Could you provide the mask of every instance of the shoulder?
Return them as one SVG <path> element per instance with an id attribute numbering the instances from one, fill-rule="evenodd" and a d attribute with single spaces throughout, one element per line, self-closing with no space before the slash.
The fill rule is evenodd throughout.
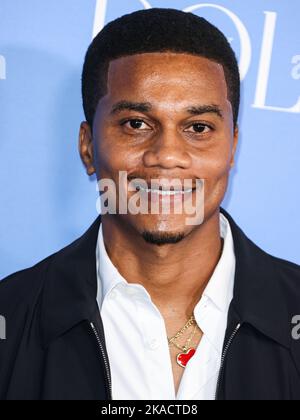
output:
<path id="1" fill-rule="evenodd" d="M 18 271 L 8 276 L 0 281 L 0 314 L 12 312 L 14 308 L 27 307 L 38 297 L 46 282 L 49 277 L 48 273 L 51 267 L 58 265 L 63 259 L 68 252 L 69 249 L 76 244 L 77 240 L 55 253 L 54 253 L 31 267 Z"/>
<path id="2" fill-rule="evenodd" d="M 279 280 L 282 293 L 282 298 L 286 299 L 287 307 L 291 317 L 295 315 L 300 315 L 300 266 L 297 264 L 287 260 L 271 256 L 271 257 L 275 271 Z"/>
<path id="3" fill-rule="evenodd" d="M 273 262 L 275 266 L 275 267 L 284 278 L 287 282 L 295 282 L 300 284 L 300 265 L 297 264 L 287 260 L 272 256 L 271 257 Z"/>
<path id="4" fill-rule="evenodd" d="M 39 292 L 44 282 L 45 275 L 47 268 L 54 256 L 52 255 L 29 268 L 13 273 L 0 281 L 0 312 L 2 315 L 12 313 L 14 309 L 24 307 L 31 303 L 34 298 Z"/>
<path id="5" fill-rule="evenodd" d="M 99 227 L 101 220 L 99 216 L 83 235 L 79 237 L 65 247 L 49 256 L 31 267 L 14 273 L 0 281 L 0 314 L 6 312 L 11 314 L 13 309 L 17 307 L 28 307 L 28 304 L 33 304 L 33 301 L 37 299 L 44 287 L 50 284 L 55 291 L 62 281 L 67 278 L 62 274 L 74 274 L 78 268 L 79 262 L 93 258 L 93 252 L 96 246 Z M 83 269 L 86 270 L 90 265 L 90 260 Z"/>
<path id="6" fill-rule="evenodd" d="M 26 305 L 34 300 L 47 285 L 51 287 L 57 295 L 58 286 L 65 282 L 71 283 L 79 270 L 85 273 L 90 269 L 94 262 L 96 245 L 101 218 L 99 216 L 85 233 L 57 252 L 49 256 L 32 267 L 14 273 L 0 281 L 0 315 L 5 310 L 10 313 L 13 307 Z"/>

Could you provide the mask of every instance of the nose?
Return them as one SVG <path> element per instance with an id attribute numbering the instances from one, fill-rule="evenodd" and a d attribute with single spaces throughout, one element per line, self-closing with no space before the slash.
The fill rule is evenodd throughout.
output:
<path id="1" fill-rule="evenodd" d="M 152 146 L 147 150 L 145 152 L 143 156 L 143 162 L 145 167 L 150 167 L 157 166 L 166 169 L 170 169 L 178 167 L 185 169 L 189 168 L 191 164 L 191 157 L 187 151 L 187 146 L 186 142 L 180 135 L 177 131 L 169 129 L 170 130 L 165 130 L 157 135 L 153 140 Z"/>

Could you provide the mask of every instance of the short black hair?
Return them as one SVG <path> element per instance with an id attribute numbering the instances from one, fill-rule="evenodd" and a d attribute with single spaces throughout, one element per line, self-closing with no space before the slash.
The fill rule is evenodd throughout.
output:
<path id="1" fill-rule="evenodd" d="M 188 53 L 205 57 L 222 65 L 223 67 L 228 90 L 228 98 L 232 104 L 234 127 L 237 123 L 240 103 L 240 75 L 236 56 L 227 39 L 221 31 L 205 19 L 194 14 L 168 8 L 154 8 L 145 10 L 140 10 L 123 16 L 107 24 L 93 40 L 86 52 L 82 75 L 82 93 L 84 113 L 87 121 L 92 128 L 95 113 L 99 100 L 107 94 L 107 82 L 108 70 L 110 61 L 122 57 L 137 54 L 156 52 L 165 52 Z"/>

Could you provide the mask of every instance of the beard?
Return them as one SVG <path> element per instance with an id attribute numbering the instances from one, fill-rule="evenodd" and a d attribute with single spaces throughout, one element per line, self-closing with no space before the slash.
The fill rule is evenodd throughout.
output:
<path id="1" fill-rule="evenodd" d="M 148 243 L 160 246 L 170 244 L 174 244 L 178 243 L 183 240 L 185 236 L 184 233 L 160 233 L 147 231 L 143 231 L 142 234 L 143 239 Z"/>

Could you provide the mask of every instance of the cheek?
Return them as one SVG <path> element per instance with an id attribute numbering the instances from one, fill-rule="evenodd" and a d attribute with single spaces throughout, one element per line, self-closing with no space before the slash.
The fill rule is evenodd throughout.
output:
<path id="1" fill-rule="evenodd" d="M 111 135 L 107 129 L 99 122 L 93 127 L 95 128 L 94 135 L 95 153 L 98 169 L 101 175 L 105 174 L 110 174 L 114 172 L 114 168 L 117 168 L 119 163 L 120 157 L 120 153 L 118 153 L 118 148 L 116 143 Z"/>
<path id="2" fill-rule="evenodd" d="M 200 178 L 202 177 L 208 180 L 216 180 L 226 176 L 230 170 L 230 147 L 223 147 L 218 150 L 215 148 L 211 148 L 209 151 L 208 149 L 200 153 L 194 161 L 194 167 L 199 169 L 198 173 Z"/>
<path id="3" fill-rule="evenodd" d="M 98 170 L 101 177 L 107 176 L 110 178 L 118 178 L 120 171 L 126 171 L 128 172 L 137 166 L 137 158 L 136 154 L 130 148 L 123 145 L 120 140 L 116 139 L 108 133 L 101 133 L 97 136 L 95 152 Z"/>
<path id="4" fill-rule="evenodd" d="M 200 169 L 197 172 L 197 177 L 205 180 L 204 181 L 205 201 L 207 206 L 213 206 L 221 202 L 227 189 L 230 170 L 230 145 L 226 146 L 218 148 L 213 146 L 209 151 L 208 149 L 197 155 L 198 157 L 195 163 L 195 167 Z"/>

